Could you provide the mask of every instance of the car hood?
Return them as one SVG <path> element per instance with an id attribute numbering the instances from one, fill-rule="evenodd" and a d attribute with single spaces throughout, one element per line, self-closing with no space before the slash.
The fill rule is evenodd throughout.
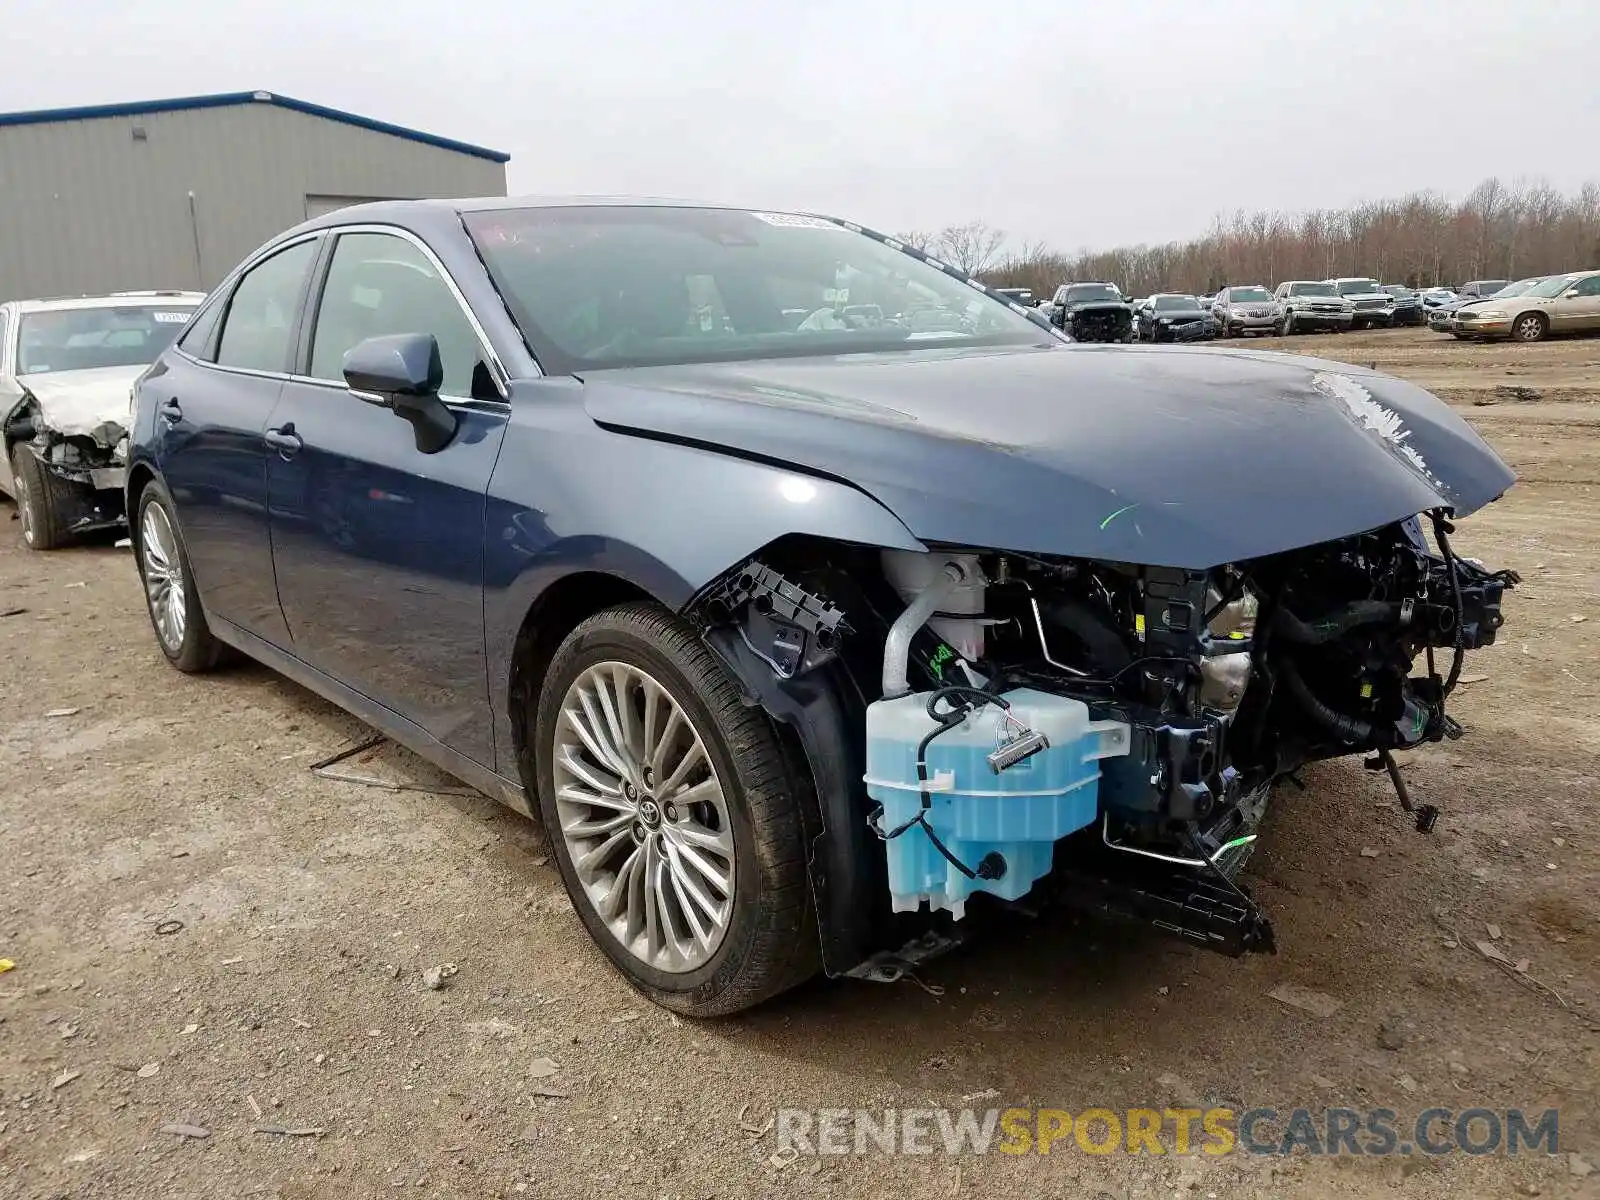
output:
<path id="1" fill-rule="evenodd" d="M 1356 292 L 1354 293 L 1345 293 L 1343 297 L 1351 302 L 1376 299 L 1391 303 L 1395 298 L 1386 292 Z"/>
<path id="2" fill-rule="evenodd" d="M 1198 569 L 1336 539 L 1443 505 L 1465 514 L 1494 499 L 1514 481 L 1511 471 L 1444 402 L 1408 383 L 1348 365 L 1271 353 L 1066 345 L 988 350 L 930 351 L 594 372 L 585 375 L 584 400 L 591 419 L 613 430 L 696 444 L 846 481 L 877 499 L 924 541 Z M 804 488 L 783 490 L 787 502 L 804 503 Z"/>
<path id="3" fill-rule="evenodd" d="M 43 420 L 52 430 L 67 436 L 92 435 L 109 422 L 125 433 L 131 421 L 131 389 L 134 382 L 146 368 L 140 365 L 22 375 L 17 378 L 23 390 L 35 398 Z"/>
<path id="4" fill-rule="evenodd" d="M 1154 310 L 1148 314 L 1156 319 L 1171 318 L 1178 318 L 1193 319 L 1208 315 L 1204 309 L 1196 308 L 1170 309 Z"/>

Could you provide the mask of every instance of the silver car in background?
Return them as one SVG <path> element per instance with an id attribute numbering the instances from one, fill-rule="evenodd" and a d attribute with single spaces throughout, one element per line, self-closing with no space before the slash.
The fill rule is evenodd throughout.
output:
<path id="1" fill-rule="evenodd" d="M 1260 334 L 1277 336 L 1281 334 L 1282 309 L 1271 292 L 1261 285 L 1231 285 L 1221 289 L 1211 303 L 1211 313 L 1219 325 L 1219 336 L 1228 337 Z"/>
<path id="2" fill-rule="evenodd" d="M 25 545 L 34 550 L 57 549 L 78 534 L 122 525 L 132 383 L 182 330 L 204 294 L 194 292 L 144 291 L 92 296 L 11 301 L 0 305 L 0 417 L 4 454 L 0 456 L 0 490 L 16 500 Z"/>

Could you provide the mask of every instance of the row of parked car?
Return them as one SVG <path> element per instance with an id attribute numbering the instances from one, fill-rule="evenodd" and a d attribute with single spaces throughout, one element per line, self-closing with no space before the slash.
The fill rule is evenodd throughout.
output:
<path id="1" fill-rule="evenodd" d="M 1168 291 L 1141 298 L 1126 298 L 1115 284 L 1103 281 L 1063 283 L 1042 306 L 1052 323 L 1082 341 L 1184 341 L 1257 335 L 1280 336 L 1293 333 L 1424 324 L 1426 311 L 1423 295 L 1412 289 L 1359 276 L 1332 279 L 1284 281 L 1271 291 L 1259 284 L 1228 285 L 1208 297 Z M 1016 300 L 1022 289 L 1008 289 Z"/>
<path id="2" fill-rule="evenodd" d="M 1080 341 L 1149 342 L 1210 340 L 1222 337 L 1270 336 L 1379 327 L 1422 326 L 1462 338 L 1503 337 L 1536 342 L 1552 333 L 1600 329 L 1600 272 L 1578 272 L 1519 280 L 1473 280 L 1457 288 L 1414 289 L 1365 277 L 1284 281 L 1271 291 L 1259 284 L 1230 285 L 1207 297 L 1169 291 L 1130 299 L 1113 282 L 1089 281 L 1063 283 L 1050 298 L 1036 301 L 1028 288 L 999 289 L 1017 302 L 1045 309 L 1051 323 Z"/>

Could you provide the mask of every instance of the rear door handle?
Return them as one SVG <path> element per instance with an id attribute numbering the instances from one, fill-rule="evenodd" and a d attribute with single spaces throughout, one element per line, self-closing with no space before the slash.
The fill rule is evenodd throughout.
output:
<path id="1" fill-rule="evenodd" d="M 163 419 L 172 424 L 176 424 L 182 421 L 182 409 L 176 397 L 172 397 L 161 403 L 158 407 L 158 412 Z"/>
<path id="2" fill-rule="evenodd" d="M 294 430 L 292 423 L 280 427 L 266 429 L 263 434 L 265 444 L 277 451 L 281 457 L 288 459 L 301 450 L 303 446 L 303 440 Z"/>

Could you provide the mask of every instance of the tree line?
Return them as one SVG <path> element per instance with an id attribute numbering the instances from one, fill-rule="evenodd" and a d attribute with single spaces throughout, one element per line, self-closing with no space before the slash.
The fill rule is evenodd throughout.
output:
<path id="1" fill-rule="evenodd" d="M 1259 283 L 1269 288 L 1284 280 L 1362 276 L 1415 287 L 1458 285 L 1472 279 L 1517 278 L 1600 267 L 1600 183 L 1588 182 L 1569 195 L 1542 181 L 1503 182 L 1489 177 L 1456 202 L 1429 191 L 1369 202 L 1345 209 L 1321 209 L 1301 214 L 1241 210 L 1217 217 L 1206 234 L 1192 240 L 1063 254 L 1037 242 L 1009 247 L 1004 233 L 978 220 L 929 234 L 908 232 L 896 236 L 996 286 L 1030 287 L 1041 297 L 1065 280 L 1107 280 L 1134 296 L 1163 291 L 1210 294 L 1229 284 Z"/>

